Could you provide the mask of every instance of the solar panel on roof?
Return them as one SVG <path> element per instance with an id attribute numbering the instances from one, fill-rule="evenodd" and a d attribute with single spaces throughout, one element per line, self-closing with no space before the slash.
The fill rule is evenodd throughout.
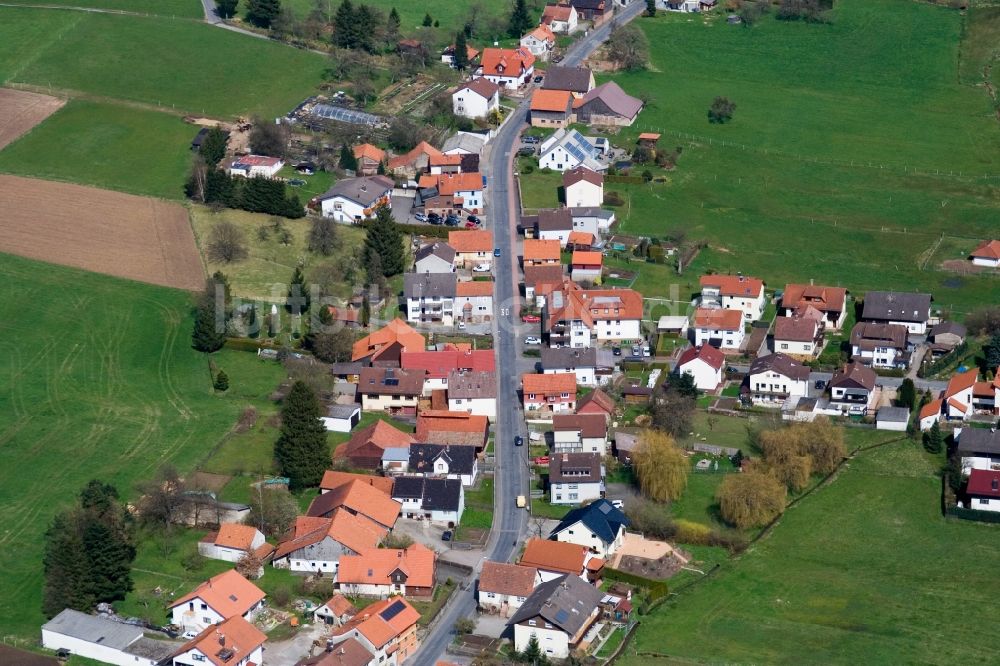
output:
<path id="1" fill-rule="evenodd" d="M 598 508 L 605 515 L 609 513 L 612 508 L 611 504 L 605 503 L 601 503 Z"/>
<path id="2" fill-rule="evenodd" d="M 560 609 L 556 614 L 555 618 L 557 623 L 562 624 L 566 622 L 569 618 L 569 614 L 565 609 Z"/>
<path id="3" fill-rule="evenodd" d="M 406 605 L 402 601 L 398 600 L 379 614 L 383 619 L 387 621 L 391 620 L 405 609 Z"/>

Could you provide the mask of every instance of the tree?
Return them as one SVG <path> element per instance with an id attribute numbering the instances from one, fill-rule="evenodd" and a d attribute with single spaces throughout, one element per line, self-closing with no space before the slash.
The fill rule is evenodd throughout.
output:
<path id="1" fill-rule="evenodd" d="M 321 217 L 313 218 L 308 239 L 308 248 L 311 252 L 325 256 L 329 256 L 333 254 L 339 246 L 339 241 L 336 223 L 331 217 Z"/>
<path id="2" fill-rule="evenodd" d="M 513 38 L 519 38 L 532 28 L 534 24 L 529 11 L 525 0 L 514 0 L 514 2 L 508 25 L 508 35 Z"/>
<path id="3" fill-rule="evenodd" d="M 192 348 L 207 353 L 212 353 L 222 348 L 225 343 L 225 320 L 224 315 L 217 312 L 216 304 L 212 300 L 201 298 L 196 308 L 194 327 L 192 333 Z"/>
<path id="4" fill-rule="evenodd" d="M 245 235 L 241 229 L 231 222 L 224 220 L 217 223 L 211 228 L 206 246 L 206 253 L 209 260 L 214 263 L 231 263 L 241 261 L 247 258 L 249 254 L 246 244 Z"/>
<path id="5" fill-rule="evenodd" d="M 659 395 L 654 397 L 654 401 L 651 410 L 651 417 L 653 426 L 662 430 L 675 438 L 685 435 L 690 432 L 696 405 L 695 398 L 683 395 L 669 387 L 665 390 L 661 391 Z"/>
<path id="6" fill-rule="evenodd" d="M 414 147 L 421 139 L 421 130 L 411 119 L 406 116 L 400 115 L 394 118 L 390 125 L 389 132 L 387 139 L 391 147 L 399 151 L 407 151 Z"/>
<path id="7" fill-rule="evenodd" d="M 993 305 L 976 308 L 966 317 L 965 322 L 968 332 L 974 335 L 992 335 L 1000 332 L 1000 305 Z"/>
<path id="8" fill-rule="evenodd" d="M 460 636 L 470 634 L 475 630 L 475 621 L 471 618 L 463 617 L 456 621 L 453 627 L 455 634 Z"/>
<path id="9" fill-rule="evenodd" d="M 755 471 L 743 472 L 745 473 L 728 475 L 719 486 L 716 497 L 719 502 L 721 514 L 724 520 L 739 529 L 743 529 L 765 525 L 781 513 L 784 507 L 786 495 L 786 489 L 777 479 L 767 474 Z"/>
<path id="10" fill-rule="evenodd" d="M 655 17 L 657 12 L 656 4 L 656 0 L 646 0 L 645 16 L 650 17 Z"/>
<path id="11" fill-rule="evenodd" d="M 818 419 L 813 422 L 760 431 L 756 437 L 756 444 L 761 449 L 764 459 L 776 478 L 795 491 L 804 490 L 812 473 L 828 474 L 833 471 L 845 455 L 842 429 L 836 427 L 826 419 Z"/>
<path id="12" fill-rule="evenodd" d="M 542 651 L 536 634 L 533 632 L 524 650 L 517 657 L 518 661 L 531 664 L 537 666 L 544 664 L 548 664 L 548 659 Z"/>
<path id="13" fill-rule="evenodd" d="M 333 16 L 333 42 L 336 47 L 347 49 L 352 49 L 356 48 L 358 41 L 357 24 L 355 18 L 355 11 L 351 0 L 343 0 Z"/>
<path id="14" fill-rule="evenodd" d="M 218 15 L 224 19 L 229 19 L 235 17 L 238 4 L 238 0 L 217 0 L 216 5 Z"/>
<path id="15" fill-rule="evenodd" d="M 352 149 L 345 143 L 343 143 L 340 148 L 339 167 L 347 171 L 357 171 L 358 167 L 358 163 Z"/>
<path id="16" fill-rule="evenodd" d="M 464 71 L 468 66 L 469 62 L 468 53 L 467 38 L 464 31 L 459 31 L 456 35 L 454 43 L 454 67 L 460 71 Z"/>
<path id="17" fill-rule="evenodd" d="M 229 386 L 229 379 L 227 374 L 221 369 L 216 376 L 213 385 L 215 390 L 222 392 L 228 391 Z"/>
<path id="18" fill-rule="evenodd" d="M 260 28 L 270 28 L 272 23 L 277 19 L 281 11 L 281 4 L 280 0 L 247 0 L 246 20 L 253 25 Z"/>
<path id="19" fill-rule="evenodd" d="M 709 123 L 713 123 L 722 124 L 731 120 L 737 105 L 725 97 L 717 96 L 713 101 L 708 112 Z"/>
<path id="20" fill-rule="evenodd" d="M 360 4 L 355 11 L 355 16 L 357 40 L 356 48 L 360 48 L 369 53 L 375 53 L 383 35 L 385 22 L 384 15 L 372 6 L 365 4 Z"/>
<path id="21" fill-rule="evenodd" d="M 425 17 L 423 18 L 422 25 L 424 27 L 432 27 L 433 23 L 433 19 L 429 13 L 425 13 Z"/>
<path id="22" fill-rule="evenodd" d="M 263 566 L 263 562 L 260 557 L 256 555 L 254 551 L 247 551 L 237 562 L 234 567 L 237 572 L 245 578 L 250 579 L 256 579 Z"/>
<path id="23" fill-rule="evenodd" d="M 309 347 L 313 352 L 316 358 L 327 363 L 345 362 L 351 360 L 354 337 L 347 328 L 331 332 L 312 333 L 307 339 Z"/>
<path id="24" fill-rule="evenodd" d="M 289 132 L 286 124 L 270 122 L 260 118 L 254 118 L 249 138 L 250 148 L 254 154 L 276 157 L 284 157 L 287 149 L 289 138 Z"/>
<path id="25" fill-rule="evenodd" d="M 385 43 L 389 46 L 396 44 L 400 36 L 401 19 L 395 7 L 393 5 L 386 21 L 385 30 Z"/>
<path id="26" fill-rule="evenodd" d="M 982 346 L 985 357 L 985 362 L 988 370 L 993 371 L 1000 367 L 1000 331 L 992 334 L 989 342 Z"/>
<path id="27" fill-rule="evenodd" d="M 177 522 L 182 518 L 185 502 L 185 488 L 176 469 L 170 465 L 164 465 L 159 468 L 154 478 L 138 485 L 137 489 L 140 495 L 137 505 L 138 513 L 141 520 L 147 524 L 160 527 L 166 527 Z"/>
<path id="28" fill-rule="evenodd" d="M 99 521 L 86 521 L 82 534 L 82 541 L 88 568 L 89 591 L 96 601 L 108 602 L 124 599 L 127 593 L 133 589 L 133 582 L 131 578 L 131 564 L 136 552 L 129 542 L 107 525 Z"/>
<path id="29" fill-rule="evenodd" d="M 261 489 L 250 498 L 250 512 L 245 522 L 257 528 L 268 537 L 279 537 L 290 528 L 299 512 L 299 508 L 293 496 L 284 489 Z"/>
<path id="30" fill-rule="evenodd" d="M 320 409 L 319 402 L 314 392 L 305 382 L 296 381 L 283 402 L 281 413 L 282 420 L 279 438 L 275 444 L 275 457 L 283 474 L 290 479 L 290 489 L 296 489 L 317 486 L 329 462 L 329 450 L 325 428 L 320 419 Z"/>
<path id="31" fill-rule="evenodd" d="M 769 6 L 768 0 L 762 0 L 754 1 L 746 0 L 741 5 L 738 14 L 744 26 L 750 27 L 766 12 Z"/>
<path id="32" fill-rule="evenodd" d="M 944 436 L 937 421 L 935 421 L 924 436 L 923 440 L 924 448 L 930 453 L 935 454 L 939 454 L 944 447 Z"/>
<path id="33" fill-rule="evenodd" d="M 309 292 L 301 266 L 297 266 L 290 281 L 286 304 L 286 310 L 293 314 L 301 314 L 307 312 L 310 307 L 311 301 Z"/>
<path id="34" fill-rule="evenodd" d="M 204 159 L 207 165 L 213 168 L 216 167 L 225 155 L 228 143 L 228 136 L 220 127 L 213 127 L 206 134 L 198 151 Z"/>
<path id="35" fill-rule="evenodd" d="M 624 26 L 617 26 L 612 30 L 607 43 L 607 57 L 620 68 L 629 71 L 638 71 L 646 68 L 649 58 L 649 45 L 648 40 L 644 32 L 634 25 L 629 24 Z"/>
<path id="36" fill-rule="evenodd" d="M 387 206 L 381 206 L 377 209 L 375 219 L 368 225 L 364 248 L 364 262 L 366 266 L 370 266 L 374 256 L 378 256 L 381 264 L 382 273 L 383 277 L 391 277 L 400 273 L 405 269 L 404 260 L 404 251 L 401 233 L 392 215 L 391 209 Z"/>
<path id="37" fill-rule="evenodd" d="M 369 327 L 371 316 L 371 305 L 368 296 L 364 295 L 359 316 L 359 322 L 362 327 L 365 328 Z"/>
<path id="38" fill-rule="evenodd" d="M 900 405 L 912 411 L 916 403 L 917 398 L 915 385 L 912 379 L 908 377 L 903 379 L 898 392 L 897 400 Z"/>
<path id="39" fill-rule="evenodd" d="M 701 394 L 695 382 L 693 375 L 685 372 L 679 374 L 676 378 L 672 378 L 670 388 L 682 396 L 696 398 Z"/>
<path id="40" fill-rule="evenodd" d="M 56 515 L 45 536 L 45 549 L 43 557 L 44 582 L 42 609 L 47 617 L 53 617 L 64 609 L 69 608 L 84 611 L 90 611 L 94 604 L 94 598 L 88 580 L 86 552 L 72 512 L 65 512 Z"/>
<path id="41" fill-rule="evenodd" d="M 642 433 L 639 446 L 633 455 L 633 465 L 642 493 L 651 499 L 662 502 L 679 499 L 686 487 L 689 463 L 671 436 L 665 433 L 652 430 L 647 430 Z"/>

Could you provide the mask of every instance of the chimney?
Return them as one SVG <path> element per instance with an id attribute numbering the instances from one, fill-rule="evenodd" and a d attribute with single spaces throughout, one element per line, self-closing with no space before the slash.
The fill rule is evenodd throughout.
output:
<path id="1" fill-rule="evenodd" d="M 218 641 L 220 645 L 224 647 L 225 645 L 225 637 L 223 633 L 217 632 L 218 636 Z"/>

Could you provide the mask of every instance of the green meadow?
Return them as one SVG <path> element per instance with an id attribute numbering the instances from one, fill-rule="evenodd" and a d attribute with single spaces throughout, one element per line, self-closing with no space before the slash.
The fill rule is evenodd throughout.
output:
<path id="1" fill-rule="evenodd" d="M 199 19 L 203 18 L 203 9 L 201 3 L 197 0 L 45 0 L 45 2 L 37 2 L 33 0 L 9 0 L 10 4 L 36 5 L 41 4 L 74 7 L 83 7 L 103 10 L 129 12 L 161 16 Z"/>

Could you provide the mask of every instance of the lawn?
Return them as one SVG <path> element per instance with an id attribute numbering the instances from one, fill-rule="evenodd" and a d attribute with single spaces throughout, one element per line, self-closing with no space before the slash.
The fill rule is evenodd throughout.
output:
<path id="1" fill-rule="evenodd" d="M 31 4 L 64 5 L 70 7 L 82 7 L 130 12 L 161 16 L 202 19 L 204 15 L 201 3 L 195 0 L 50 0 L 40 3 L 33 0 L 7 0 L 11 4 Z"/>
<path id="2" fill-rule="evenodd" d="M 943 622 L 942 618 L 959 617 L 971 606 L 990 612 L 1000 591 L 994 571 L 1000 562 L 995 529 L 982 525 L 941 519 L 939 508 L 940 483 L 935 474 L 937 464 L 916 445 L 905 441 L 859 455 L 832 484 L 814 493 L 785 515 L 775 532 L 738 559 L 726 563 L 717 576 L 684 591 L 644 621 L 624 663 L 650 663 L 645 651 L 669 655 L 676 661 L 762 663 L 958 663 L 976 661 L 1000 647 L 1000 637 L 982 633 L 973 623 Z"/>
<path id="3" fill-rule="evenodd" d="M 197 131 L 174 115 L 83 100 L 71 100 L 67 105 L 17 141 L 0 151 L 0 172 L 84 184 L 136 194 L 181 200 L 190 162 L 189 142 Z"/>
<path id="4" fill-rule="evenodd" d="M 5 525 L 0 563 L 0 583 L 8 599 L 0 608 L 0 624 L 6 634 L 35 637 L 43 619 L 41 612 L 43 534 L 54 513 L 69 505 L 85 483 L 94 477 L 113 484 L 126 496 L 132 496 L 135 482 L 151 477 L 160 465 L 170 462 L 185 472 L 230 429 L 244 402 L 240 394 L 215 395 L 205 358 L 190 348 L 190 296 L 185 293 L 4 255 L 0 264 L 0 316 L 5 333 L 0 340 L 0 385 L 4 386 L 0 407 L 0 518 Z"/>
<path id="5" fill-rule="evenodd" d="M 193 227 L 209 273 L 220 270 L 230 279 L 233 295 L 265 301 L 284 301 L 287 296 L 287 286 L 297 265 L 303 266 L 308 281 L 323 283 L 325 293 L 342 298 L 351 296 L 353 282 L 364 279 L 358 258 L 365 234 L 360 228 L 343 225 L 335 226 L 341 240 L 340 248 L 330 258 L 310 253 L 306 247 L 311 222 L 306 219 L 290 220 L 271 217 L 267 215 L 227 209 L 215 213 L 203 206 L 192 206 Z M 248 259 L 228 264 L 210 262 L 204 254 L 213 226 L 221 221 L 231 222 L 243 231 L 249 254 Z M 259 235 L 261 227 L 267 231 L 266 237 Z M 275 226 L 275 220 L 280 221 L 280 228 Z"/>
<path id="6" fill-rule="evenodd" d="M 283 115 L 315 91 L 328 64 L 323 56 L 266 40 L 252 39 L 199 22 L 21 8 L 2 8 L 0 18 L 0 81 L 18 82 L 163 107 L 171 112 L 227 117 L 257 113 L 267 118 Z"/>

